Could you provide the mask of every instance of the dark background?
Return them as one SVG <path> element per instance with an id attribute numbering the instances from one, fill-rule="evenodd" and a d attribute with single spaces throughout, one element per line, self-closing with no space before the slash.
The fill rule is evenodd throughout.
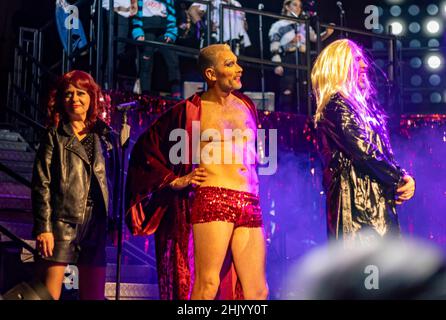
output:
<path id="1" fill-rule="evenodd" d="M 14 48 L 18 43 L 18 27 L 23 26 L 31 28 L 40 28 L 54 18 L 55 0 L 23 0 L 11 1 L 1 0 L 0 7 L 0 106 L 4 106 L 6 99 L 8 73 L 12 72 L 14 59 Z M 44 43 L 43 58 L 45 65 L 54 67 L 52 71 L 57 74 L 61 73 L 60 68 L 57 64 L 62 56 L 62 47 L 55 27 L 53 24 L 44 35 Z M 365 17 L 364 8 L 371 2 L 363 0 L 344 0 L 343 4 L 347 14 L 347 26 L 364 30 L 363 26 Z M 326 0 L 322 1 L 315 1 L 315 9 L 318 13 L 321 22 L 327 22 L 339 23 L 339 11 L 334 0 Z M 249 34 L 253 45 L 244 53 L 249 56 L 260 57 L 258 23 L 258 17 L 248 14 Z M 246 90 L 256 91 L 260 90 L 259 72 L 258 68 L 246 68 L 244 83 Z M 195 71 L 195 64 L 192 59 L 182 58 L 181 65 L 183 80 L 199 80 L 199 76 Z M 162 92 L 165 88 L 165 62 L 160 58 L 154 71 L 159 79 L 157 89 Z M 264 46 L 265 58 L 269 59 L 269 44 L 267 33 L 271 25 L 275 20 L 268 18 L 264 18 Z M 264 0 L 265 10 L 279 14 L 282 6 L 282 0 Z M 266 74 L 268 91 L 274 91 L 277 80 L 269 68 Z M 126 73 L 131 77 L 136 72 L 133 63 L 134 50 L 129 50 L 129 63 L 125 69 Z M 259 1 L 241 0 L 243 7 L 258 8 Z M 88 5 L 79 8 L 81 20 L 86 20 L 88 13 Z M 86 57 L 77 61 L 76 68 L 85 69 Z M 83 21 L 84 28 L 88 28 L 88 21 Z M 336 40 L 336 34 L 330 39 Z"/>

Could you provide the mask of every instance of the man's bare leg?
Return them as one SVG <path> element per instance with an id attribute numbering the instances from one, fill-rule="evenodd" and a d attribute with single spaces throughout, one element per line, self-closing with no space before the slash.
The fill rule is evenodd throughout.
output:
<path id="1" fill-rule="evenodd" d="M 264 233 L 262 228 L 251 228 L 242 227 L 234 229 L 232 243 L 232 253 L 235 266 L 237 273 L 242 285 L 244 297 L 247 300 L 263 300 L 268 298 L 268 288 L 265 273 L 265 250 L 266 252 Z"/>
<path id="2" fill-rule="evenodd" d="M 191 296 L 191 300 L 210 300 L 215 298 L 220 284 L 220 273 L 231 239 L 232 233 L 234 226 L 232 223 L 216 221 L 217 222 L 202 223 L 193 225 L 194 246 L 195 272 L 195 280 Z"/>

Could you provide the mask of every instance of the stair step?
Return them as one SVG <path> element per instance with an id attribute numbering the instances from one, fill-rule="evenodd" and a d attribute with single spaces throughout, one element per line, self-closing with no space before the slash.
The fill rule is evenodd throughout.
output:
<path id="1" fill-rule="evenodd" d="M 125 254 L 128 249 L 128 247 L 124 245 L 124 254 L 123 261 L 124 261 L 128 264 L 142 265 L 151 263 L 151 261 L 140 256 L 139 253 L 132 253 L 143 259 L 138 259 L 132 256 L 132 254 Z M 115 262 L 115 258 L 117 255 L 117 247 L 113 246 L 111 246 L 107 248 L 107 254 L 108 260 L 107 261 Z M 109 258 L 113 259 L 114 260 L 110 260 Z"/>
<path id="2" fill-rule="evenodd" d="M 155 283 L 157 282 L 157 273 L 155 269 L 151 266 L 147 265 L 141 265 L 121 264 L 121 281 L 128 283 L 140 283 L 144 284 Z M 116 263 L 108 263 L 107 266 L 106 277 L 107 281 L 111 281 L 112 282 L 116 280 Z"/>
<path id="3" fill-rule="evenodd" d="M 5 198 L 29 199 L 31 198 L 31 189 L 26 186 L 17 183 L 5 182 L 1 182 L 0 185 L 0 198 L 4 197 Z"/>
<path id="4" fill-rule="evenodd" d="M 28 152 L 9 150 L 2 150 L 0 153 L 0 159 L 1 161 L 5 160 L 16 161 L 30 162 L 33 163 L 35 158 L 35 153 L 33 152 Z"/>
<path id="5" fill-rule="evenodd" d="M 6 150 L 10 151 L 9 150 L 26 152 L 29 148 L 28 144 L 26 143 L 20 142 L 16 142 L 6 141 L 2 140 L 1 142 L 0 140 L 0 151 L 1 149 L 3 153 L 5 149 Z"/>
<path id="6" fill-rule="evenodd" d="M 5 166 L 19 174 L 23 173 L 32 172 L 33 168 L 33 162 L 29 162 L 13 160 L 0 160 Z"/>
<path id="7" fill-rule="evenodd" d="M 18 184 L 17 180 L 5 173 L 0 171 L 0 183 L 2 182 L 6 182 Z M 29 181 L 31 181 L 32 177 L 32 172 L 23 172 L 18 174 L 22 175 L 21 176 Z"/>
<path id="8" fill-rule="evenodd" d="M 158 284 L 149 284 L 127 283 L 120 283 L 120 300 L 159 300 Z M 105 294 L 106 298 L 110 300 L 115 300 L 116 282 L 106 282 Z"/>
<path id="9" fill-rule="evenodd" d="M 1 130 L 0 131 L 0 140 L 4 141 L 8 141 L 17 142 L 23 141 L 23 139 L 19 133 L 8 130 L 3 129 Z"/>
<path id="10" fill-rule="evenodd" d="M 106 249 L 106 259 L 107 263 L 116 263 L 117 257 L 117 248 L 114 246 L 107 246 Z"/>
<path id="11" fill-rule="evenodd" d="M 32 206 L 30 198 L 19 198 L 12 196 L 4 196 L 0 194 L 0 210 L 2 211 L 6 210 L 9 211 L 13 210 L 20 211 L 31 211 Z"/>
<path id="12" fill-rule="evenodd" d="M 23 239 L 28 240 L 32 239 L 32 223 L 14 222 L 7 220 L 6 221 L 2 219 L 0 222 L 1 225 L 17 236 Z"/>

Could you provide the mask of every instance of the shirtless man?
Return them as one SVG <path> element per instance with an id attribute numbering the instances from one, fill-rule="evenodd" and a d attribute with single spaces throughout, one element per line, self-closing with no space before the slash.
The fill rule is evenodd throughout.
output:
<path id="1" fill-rule="evenodd" d="M 158 278 L 161 299 L 240 299 L 239 285 L 234 288 L 232 265 L 235 269 L 246 299 L 266 299 L 268 292 L 265 276 L 265 244 L 262 219 L 258 195 L 258 180 L 256 170 L 256 109 L 251 100 L 236 90 L 241 88 L 242 69 L 237 63 L 237 59 L 227 45 L 212 45 L 202 50 L 199 59 L 200 68 L 209 88 L 208 92 L 196 94 L 173 107 L 165 113 L 141 135 L 132 150 L 126 181 L 126 222 L 133 235 L 146 235 L 155 234 Z M 177 130 L 188 132 L 187 136 L 192 138 L 192 152 L 185 152 L 187 161 L 173 161 L 171 152 L 179 143 L 171 139 L 171 133 Z M 196 194 L 192 202 L 189 196 L 191 186 L 196 188 Z M 194 257 L 189 251 L 192 232 L 193 237 Z M 194 265 L 195 277 L 190 276 Z M 233 262 L 230 270 L 227 262 Z"/>
<path id="2" fill-rule="evenodd" d="M 191 220 L 193 228 L 195 267 L 195 279 L 191 299 L 215 299 L 219 286 L 220 273 L 227 253 L 231 251 L 236 271 L 241 283 L 245 299 L 267 299 L 268 291 L 265 274 L 265 243 L 262 219 L 258 195 L 258 180 L 255 161 L 256 114 L 247 106 L 247 98 L 233 92 L 241 88 L 242 69 L 237 63 L 237 58 L 227 45 L 212 45 L 200 51 L 199 64 L 202 74 L 209 88 L 201 97 L 200 131 L 201 135 L 200 150 L 201 157 L 199 167 L 190 175 L 175 180 L 170 184 L 173 188 L 182 186 L 185 179 L 193 177 L 193 183 L 198 186 L 191 212 Z"/>

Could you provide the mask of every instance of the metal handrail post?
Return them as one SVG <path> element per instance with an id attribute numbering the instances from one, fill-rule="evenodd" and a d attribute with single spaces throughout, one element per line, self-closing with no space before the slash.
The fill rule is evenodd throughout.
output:
<path id="1" fill-rule="evenodd" d="M 306 87 L 307 95 L 306 99 L 307 101 L 307 110 L 308 116 L 311 116 L 312 112 L 311 89 L 311 49 L 310 28 L 310 20 L 306 19 L 305 23 L 306 35 L 306 65 L 307 69 L 306 76 Z"/>
<path id="2" fill-rule="evenodd" d="M 113 84 L 114 78 L 114 42 L 114 0 L 110 0 L 109 3 L 109 10 L 108 15 L 109 13 L 108 38 L 108 61 L 107 65 L 108 77 L 107 81 L 108 83 L 108 88 L 106 89 L 114 89 L 114 82 Z"/>

